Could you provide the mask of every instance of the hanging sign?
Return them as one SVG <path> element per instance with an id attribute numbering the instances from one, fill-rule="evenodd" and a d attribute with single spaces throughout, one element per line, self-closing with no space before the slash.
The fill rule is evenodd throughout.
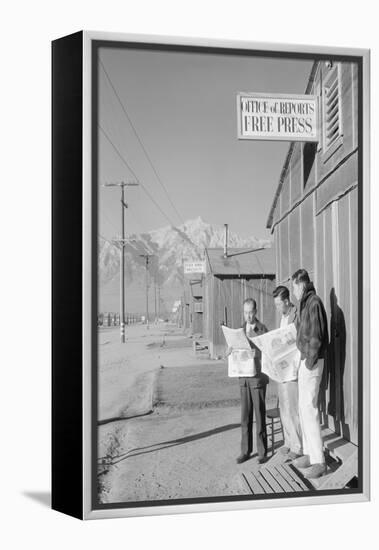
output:
<path id="1" fill-rule="evenodd" d="M 184 274 L 205 273 L 205 261 L 187 261 L 189 262 L 184 262 Z"/>
<path id="2" fill-rule="evenodd" d="M 238 93 L 237 99 L 238 135 L 239 139 L 317 142 L 319 138 L 318 117 L 318 105 L 317 96 L 307 95 L 248 93 Z"/>

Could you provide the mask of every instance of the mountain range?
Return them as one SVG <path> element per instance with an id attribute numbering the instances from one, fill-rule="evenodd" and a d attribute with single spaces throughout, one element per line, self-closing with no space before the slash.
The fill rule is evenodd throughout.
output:
<path id="1" fill-rule="evenodd" d="M 199 217 L 177 227 L 169 226 L 139 234 L 128 234 L 125 249 L 126 310 L 130 312 L 141 312 L 145 311 L 146 291 L 146 255 L 149 255 L 148 264 L 149 298 L 154 305 L 154 282 L 161 287 L 161 298 L 160 311 L 171 309 L 173 301 L 180 297 L 183 281 L 183 262 L 204 259 L 204 248 L 222 248 L 224 244 L 224 238 L 225 230 L 223 226 L 214 226 L 204 221 Z M 99 237 L 98 248 L 99 311 L 117 311 L 119 307 L 119 286 L 120 252 L 117 244 Z M 272 242 L 268 239 L 259 239 L 253 236 L 245 238 L 229 231 L 228 238 L 228 247 L 233 248 L 241 248 L 270 247 Z"/>

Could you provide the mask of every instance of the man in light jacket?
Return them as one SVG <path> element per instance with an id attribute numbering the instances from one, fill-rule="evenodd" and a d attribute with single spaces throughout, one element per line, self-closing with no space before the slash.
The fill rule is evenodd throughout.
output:
<path id="1" fill-rule="evenodd" d="M 298 384 L 297 380 L 285 382 L 278 382 L 277 385 L 279 401 L 280 414 L 284 436 L 284 445 L 279 451 L 292 460 L 302 456 L 302 444 L 299 413 L 298 390 Z M 278 286 L 273 293 L 275 305 L 277 310 L 281 314 L 280 329 L 292 323 L 295 323 L 297 311 L 295 306 L 291 302 L 288 288 L 284 286 Z"/>
<path id="2" fill-rule="evenodd" d="M 306 468 L 305 477 L 310 478 L 316 478 L 322 476 L 326 470 L 318 408 L 318 394 L 324 366 L 328 342 L 327 319 L 324 306 L 313 285 L 306 270 L 300 269 L 292 275 L 293 292 L 299 303 L 297 319 L 297 346 L 301 354 L 300 366 L 298 376 L 299 400 L 299 413 L 303 444 L 303 456 L 294 461 L 295 466 Z"/>

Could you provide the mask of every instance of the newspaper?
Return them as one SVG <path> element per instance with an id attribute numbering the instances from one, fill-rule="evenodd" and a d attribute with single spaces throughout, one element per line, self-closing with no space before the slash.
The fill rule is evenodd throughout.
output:
<path id="1" fill-rule="evenodd" d="M 228 347 L 233 349 L 228 358 L 228 377 L 238 377 L 243 376 L 250 377 L 256 375 L 255 359 L 255 351 L 251 349 L 249 342 L 245 334 L 244 329 L 231 329 L 225 326 L 222 326 L 223 333 Z"/>
<path id="2" fill-rule="evenodd" d="M 262 352 L 262 371 L 272 379 L 278 382 L 284 382 L 298 379 L 297 378 L 300 361 L 300 353 L 296 345 L 296 328 L 293 323 L 285 327 L 271 331 L 251 339 L 251 340 Z"/>

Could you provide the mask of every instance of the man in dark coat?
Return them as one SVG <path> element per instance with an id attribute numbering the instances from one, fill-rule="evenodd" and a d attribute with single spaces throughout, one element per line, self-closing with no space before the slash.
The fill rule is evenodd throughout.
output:
<path id="1" fill-rule="evenodd" d="M 250 347 L 255 353 L 254 359 L 256 375 L 247 377 L 239 377 L 239 381 L 241 398 L 241 453 L 237 460 L 238 464 L 245 462 L 249 457 L 253 450 L 253 417 L 255 412 L 258 460 L 260 463 L 264 462 L 267 451 L 266 414 L 265 400 L 268 377 L 261 372 L 261 352 L 249 339 Z M 249 298 L 244 301 L 243 306 L 244 321 L 243 328 L 247 336 L 251 338 L 258 336 L 267 332 L 267 327 L 256 318 L 257 309 L 256 300 Z"/>
<path id="2" fill-rule="evenodd" d="M 295 466 L 306 468 L 305 478 L 316 478 L 322 476 L 326 471 L 318 409 L 318 397 L 328 342 L 327 321 L 325 309 L 321 300 L 317 294 L 306 270 L 300 269 L 293 274 L 292 279 L 293 291 L 300 304 L 298 309 L 297 324 L 297 346 L 301 354 L 300 366 L 298 376 L 299 400 L 299 413 L 303 442 L 303 456 L 294 461 Z"/>

